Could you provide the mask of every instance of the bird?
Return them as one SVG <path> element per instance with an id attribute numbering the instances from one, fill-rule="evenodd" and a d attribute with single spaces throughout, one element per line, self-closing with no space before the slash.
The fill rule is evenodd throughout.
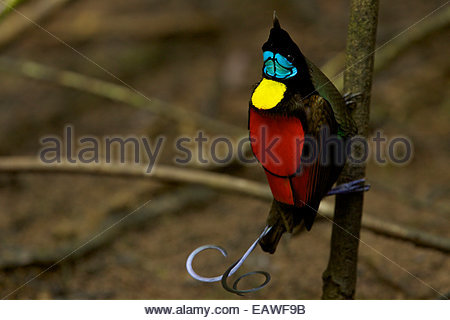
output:
<path id="1" fill-rule="evenodd" d="M 270 229 L 260 240 L 260 245 L 264 252 L 274 253 L 282 235 L 286 232 L 291 233 L 295 227 L 303 224 L 309 232 L 313 224 L 320 202 L 332 188 L 345 164 L 345 152 L 339 149 L 353 136 L 357 134 L 357 128 L 344 98 L 328 78 L 309 60 L 305 57 L 300 49 L 287 32 L 281 26 L 275 11 L 268 40 L 262 46 L 263 58 L 262 78 L 252 91 L 249 103 L 248 124 L 250 144 L 254 155 L 264 170 L 274 199 L 267 218 L 267 224 Z M 333 139 L 334 143 L 325 144 L 319 142 Z"/>

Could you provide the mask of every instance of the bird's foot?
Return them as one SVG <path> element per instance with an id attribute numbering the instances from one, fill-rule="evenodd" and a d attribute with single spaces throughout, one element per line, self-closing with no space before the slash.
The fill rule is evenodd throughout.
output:
<path id="1" fill-rule="evenodd" d="M 359 92 L 357 93 L 346 92 L 343 96 L 345 103 L 348 108 L 353 109 L 355 108 L 357 99 L 359 99 L 362 95 L 363 94 Z"/>
<path id="2" fill-rule="evenodd" d="M 327 196 L 339 194 L 344 194 L 356 192 L 365 192 L 370 190 L 370 184 L 364 184 L 365 180 L 366 179 L 360 179 L 339 185 L 334 188 L 328 192 Z"/>

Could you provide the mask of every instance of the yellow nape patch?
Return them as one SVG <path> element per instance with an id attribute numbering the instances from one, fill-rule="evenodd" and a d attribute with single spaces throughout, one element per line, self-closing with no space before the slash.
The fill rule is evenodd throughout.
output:
<path id="1" fill-rule="evenodd" d="M 251 98 L 252 103 L 256 108 L 261 109 L 270 109 L 275 107 L 283 98 L 284 94 L 287 89 L 286 85 L 280 82 L 275 81 L 264 78 L 255 90 Z"/>

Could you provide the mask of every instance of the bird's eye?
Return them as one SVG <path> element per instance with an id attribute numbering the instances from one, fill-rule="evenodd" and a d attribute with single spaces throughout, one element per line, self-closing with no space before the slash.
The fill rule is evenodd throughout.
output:
<path id="1" fill-rule="evenodd" d="M 294 57 L 292 55 L 288 54 L 286 57 L 287 60 L 292 63 L 294 61 Z"/>

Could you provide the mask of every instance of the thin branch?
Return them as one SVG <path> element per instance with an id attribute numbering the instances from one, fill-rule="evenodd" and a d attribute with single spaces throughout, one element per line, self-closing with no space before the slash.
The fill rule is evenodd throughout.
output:
<path id="1" fill-rule="evenodd" d="M 238 136 L 247 135 L 246 131 L 239 127 L 214 119 L 191 110 L 169 104 L 163 101 L 153 98 L 150 99 L 143 94 L 131 88 L 94 78 L 70 71 L 62 71 L 55 68 L 34 62 L 25 60 L 18 60 L 5 57 L 0 57 L 0 70 L 12 73 L 24 75 L 30 78 L 47 81 L 71 88 L 86 92 L 142 109 L 146 109 L 167 119 L 182 123 L 189 119 L 201 124 L 202 128 L 216 132 L 226 132 Z"/>
<path id="2" fill-rule="evenodd" d="M 0 29 L 0 50 L 18 39 L 20 34 L 22 34 L 34 25 L 30 20 L 37 23 L 53 14 L 58 10 L 62 8 L 72 0 L 45 0 L 41 1 L 32 1 L 20 8 L 20 12 L 24 15 L 18 14 L 9 14 L 5 13 L 5 18 L 1 20 Z M 15 10 L 11 9 L 12 13 Z"/>
<path id="3" fill-rule="evenodd" d="M 328 265 L 323 274 L 323 299 L 353 299 L 355 294 L 357 271 L 358 252 L 362 215 L 364 192 L 341 194 L 336 196 L 335 213 L 333 220 L 330 254 Z M 368 133 L 370 96 L 373 74 L 373 63 L 378 16 L 378 0 L 352 0 L 350 8 L 350 18 L 348 30 L 346 58 L 346 70 L 344 76 L 344 92 L 361 93 L 361 98 L 352 115 L 357 125 L 359 134 L 367 138 Z M 344 168 L 338 180 L 338 184 L 345 183 L 364 178 L 365 174 L 365 165 L 348 162 Z M 364 150 L 356 150 L 356 158 L 360 158 Z"/>
<path id="4" fill-rule="evenodd" d="M 387 222 L 370 216 L 364 213 L 362 220 L 362 227 L 365 229 L 381 235 L 398 239 L 406 240 L 413 243 L 418 246 L 433 248 L 448 253 L 450 252 L 450 238 L 439 237 L 413 228 L 407 228 L 391 222 Z"/>
<path id="5" fill-rule="evenodd" d="M 71 174 L 118 177 L 138 179 L 155 179 L 163 182 L 176 183 L 186 183 L 203 185 L 217 190 L 249 196 L 270 202 L 273 198 L 269 188 L 266 184 L 239 178 L 229 175 L 198 170 L 161 165 L 154 166 L 151 174 L 146 174 L 146 165 L 130 165 L 126 166 L 115 164 L 83 164 L 79 163 L 75 164 L 64 162 L 57 165 L 47 165 L 32 157 L 0 157 L 0 174 L 38 173 L 43 174 Z M 381 235 L 410 242 L 416 245 L 441 251 L 446 253 L 450 252 L 450 239 L 440 237 L 390 222 L 386 223 L 376 218 L 365 214 L 362 223 L 363 228 Z M 323 201 L 318 212 L 329 219 L 333 219 L 333 205 L 327 201 Z"/>
<path id="6" fill-rule="evenodd" d="M 147 165 L 131 164 L 133 165 L 108 164 L 101 160 L 96 164 L 90 164 L 78 163 L 72 164 L 63 160 L 60 164 L 48 165 L 39 161 L 39 159 L 30 157 L 0 157 L 0 173 L 56 173 L 75 174 L 99 176 L 108 176 L 130 178 L 155 179 L 165 182 L 174 183 L 191 183 L 204 185 L 217 190 L 240 193 L 257 198 L 271 200 L 272 195 L 268 186 L 263 184 L 225 174 L 213 173 L 195 169 L 181 168 L 164 165 L 156 165 L 152 170 L 151 174 L 147 174 Z"/>

